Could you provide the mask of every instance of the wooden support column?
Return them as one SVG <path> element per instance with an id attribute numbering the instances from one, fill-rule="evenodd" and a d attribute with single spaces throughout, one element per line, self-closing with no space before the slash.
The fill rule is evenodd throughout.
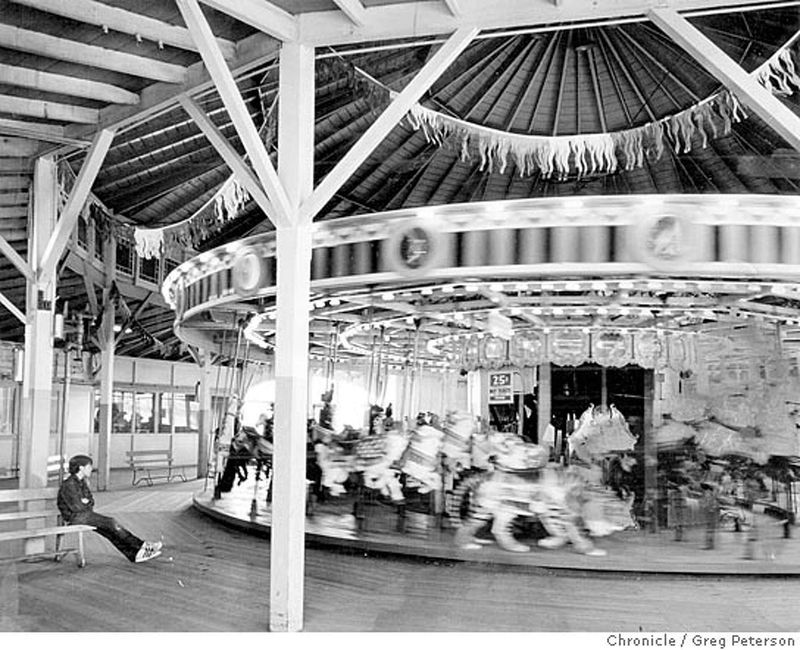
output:
<path id="1" fill-rule="evenodd" d="M 299 206 L 313 192 L 314 114 L 314 48 L 296 43 L 284 43 L 280 56 L 279 93 L 278 176 L 285 189 L 289 205 L 291 226 L 276 228 L 277 258 L 277 303 L 275 370 L 276 392 L 274 438 L 274 466 L 270 560 L 270 631 L 301 631 L 303 624 L 306 486 L 305 482 L 307 397 L 308 391 L 309 298 L 311 273 L 312 227 L 311 219 L 299 219 Z"/>
<path id="2" fill-rule="evenodd" d="M 44 487 L 47 483 L 47 458 L 50 452 L 51 402 L 53 371 L 53 304 L 55 297 L 54 280 L 42 282 L 39 277 L 40 265 L 47 244 L 56 224 L 58 188 L 56 163 L 51 157 L 37 159 L 34 166 L 33 207 L 28 248 L 31 267 L 37 276 L 36 280 L 27 282 L 24 368 L 22 397 L 23 401 L 20 449 L 20 488 Z M 38 550 L 28 546 L 31 551 Z"/>
<path id="3" fill-rule="evenodd" d="M 537 432 L 539 444 L 544 438 L 544 434 L 547 427 L 550 424 L 552 408 L 551 363 L 545 362 L 538 366 L 538 398 L 537 421 Z"/>
<path id="4" fill-rule="evenodd" d="M 97 487 L 99 491 L 107 491 L 110 480 L 110 445 L 112 430 L 112 416 L 115 349 L 115 336 L 114 327 L 116 312 L 111 293 L 116 271 L 116 242 L 114 237 L 109 237 L 104 244 L 104 258 L 106 271 L 105 284 L 103 291 L 103 317 L 100 335 L 102 352 L 101 353 L 100 391 L 98 407 L 99 431 L 97 452 L 95 460 Z"/>
<path id="5" fill-rule="evenodd" d="M 206 478 L 208 471 L 210 442 L 212 429 L 211 386 L 211 354 L 207 351 L 202 351 L 201 376 L 199 384 L 199 424 L 197 470 L 197 478 Z"/>

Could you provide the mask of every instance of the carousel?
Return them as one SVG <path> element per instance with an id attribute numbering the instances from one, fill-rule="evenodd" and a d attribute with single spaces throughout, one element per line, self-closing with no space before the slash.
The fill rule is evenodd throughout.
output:
<path id="1" fill-rule="evenodd" d="M 665 33 L 687 46 L 673 22 L 652 11 L 658 30 L 646 23 L 483 35 L 418 103 L 405 102 L 402 118 L 346 186 L 349 198 L 331 197 L 324 216 L 303 229 L 305 248 L 285 248 L 286 230 L 255 227 L 248 235 L 208 249 L 170 272 L 161 293 L 175 313 L 175 332 L 184 342 L 240 364 L 263 363 L 282 379 L 291 365 L 293 428 L 289 437 L 278 420 L 243 421 L 240 392 L 218 417 L 206 488 L 194 501 L 201 510 L 263 535 L 284 506 L 278 494 L 281 434 L 299 453 L 298 392 L 305 391 L 305 513 L 299 513 L 306 539 L 350 548 L 497 562 L 564 563 L 621 570 L 647 536 L 682 536 L 688 529 L 755 531 L 757 516 L 772 517 L 789 539 L 796 511 L 798 439 L 795 421 L 800 323 L 800 202 L 795 178 L 785 170 L 759 182 L 752 168 L 730 169 L 730 157 L 780 149 L 780 138 L 796 141 L 777 120 L 779 137 L 763 135 L 771 120 L 754 96 L 797 102 L 797 22 L 768 19 L 775 41 L 754 47 L 726 44 L 748 68 L 723 88 L 706 72 L 682 70 Z M 381 58 L 358 51 L 317 61 L 317 83 L 346 80 L 366 112 L 400 100 L 402 70 L 419 65 L 414 44 Z M 707 33 L 730 32 L 744 43 L 754 32 L 730 19 L 701 18 Z M 140 250 L 158 249 L 176 234 L 166 230 L 136 233 Z M 354 399 L 353 380 L 367 395 L 357 421 L 336 418 Z M 232 176 L 225 202 L 246 213 L 247 194 Z M 402 172 L 404 146 L 416 143 L 417 164 Z M 549 92 L 553 112 L 548 127 L 541 126 Z M 361 133 L 352 114 L 342 137 Z M 313 375 L 323 379 L 323 390 L 309 390 Z M 264 98 L 278 88 L 266 81 Z"/>

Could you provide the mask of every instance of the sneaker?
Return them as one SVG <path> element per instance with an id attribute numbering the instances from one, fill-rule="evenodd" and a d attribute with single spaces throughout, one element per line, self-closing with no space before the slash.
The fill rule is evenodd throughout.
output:
<path id="1" fill-rule="evenodd" d="M 161 550 L 155 550 L 147 545 L 148 544 L 143 544 L 137 553 L 135 560 L 136 563 L 139 563 L 151 560 L 161 555 Z"/>

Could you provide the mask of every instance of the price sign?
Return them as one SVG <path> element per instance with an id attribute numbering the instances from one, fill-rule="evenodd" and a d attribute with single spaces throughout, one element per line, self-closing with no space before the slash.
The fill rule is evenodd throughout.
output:
<path id="1" fill-rule="evenodd" d="M 488 400 L 489 404 L 513 404 L 513 397 L 512 372 L 495 372 L 489 374 L 489 391 Z"/>

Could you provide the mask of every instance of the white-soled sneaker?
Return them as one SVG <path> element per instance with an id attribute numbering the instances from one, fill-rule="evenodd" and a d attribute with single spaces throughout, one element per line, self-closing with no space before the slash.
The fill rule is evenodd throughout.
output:
<path id="1" fill-rule="evenodd" d="M 161 551 L 148 546 L 147 544 L 143 544 L 137 553 L 135 560 L 136 563 L 146 562 L 157 557 L 161 555 Z"/>

